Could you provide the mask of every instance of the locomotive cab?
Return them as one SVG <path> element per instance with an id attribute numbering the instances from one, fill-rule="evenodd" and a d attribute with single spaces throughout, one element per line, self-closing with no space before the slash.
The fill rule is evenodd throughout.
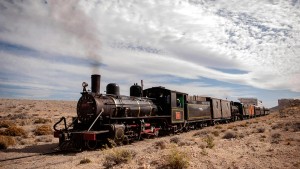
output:
<path id="1" fill-rule="evenodd" d="M 183 123 L 184 121 L 184 111 L 186 106 L 187 94 L 185 93 L 170 90 L 160 86 L 161 87 L 154 87 L 147 89 L 143 90 L 143 95 L 151 99 L 153 99 L 153 101 L 158 107 L 158 114 L 161 115 L 169 116 L 170 118 L 170 122 L 173 123 Z"/>

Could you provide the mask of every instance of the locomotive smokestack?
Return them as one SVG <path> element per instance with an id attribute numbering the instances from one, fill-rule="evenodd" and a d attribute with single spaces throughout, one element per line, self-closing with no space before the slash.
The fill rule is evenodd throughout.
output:
<path id="1" fill-rule="evenodd" d="M 93 93 L 95 93 L 99 94 L 100 92 L 100 80 L 101 76 L 97 74 L 93 74 L 92 76 L 91 74 L 91 89 Z"/>

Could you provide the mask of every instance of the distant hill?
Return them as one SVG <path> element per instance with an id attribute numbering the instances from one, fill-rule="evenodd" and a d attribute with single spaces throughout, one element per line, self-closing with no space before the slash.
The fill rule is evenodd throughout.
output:
<path id="1" fill-rule="evenodd" d="M 277 106 L 270 108 L 270 111 L 275 112 L 273 111 L 278 111 L 279 109 L 279 107 Z"/>

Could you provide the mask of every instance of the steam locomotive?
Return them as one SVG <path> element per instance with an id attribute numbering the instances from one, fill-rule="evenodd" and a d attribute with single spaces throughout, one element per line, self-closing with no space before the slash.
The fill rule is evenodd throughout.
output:
<path id="1" fill-rule="evenodd" d="M 130 87 L 130 96 L 126 96 L 120 95 L 120 89 L 117 84 L 111 83 L 106 86 L 106 94 L 100 94 L 100 75 L 95 74 L 91 76 L 91 91 L 87 90 L 88 83 L 84 82 L 82 84 L 83 90 L 77 104 L 77 117 L 73 117 L 71 125 L 67 125 L 66 118 L 62 117 L 54 126 L 54 137 L 59 138 L 59 148 L 62 150 L 74 149 L 81 150 L 85 148 L 90 149 L 94 149 L 105 144 L 127 144 L 132 141 L 152 137 L 185 131 L 219 123 L 224 123 L 268 114 L 269 110 L 265 108 L 256 107 L 252 105 L 243 105 L 242 103 L 208 97 L 189 96 L 185 93 L 167 89 L 160 86 L 143 90 L 137 83 Z"/>

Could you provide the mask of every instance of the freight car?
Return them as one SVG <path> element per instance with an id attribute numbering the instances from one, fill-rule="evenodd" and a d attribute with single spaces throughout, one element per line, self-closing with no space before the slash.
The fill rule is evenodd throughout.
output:
<path id="1" fill-rule="evenodd" d="M 94 149 L 103 144 L 126 144 L 132 141 L 152 137 L 185 131 L 205 126 L 242 119 L 245 117 L 255 117 L 255 110 L 253 105 L 249 105 L 245 106 L 240 103 L 208 97 L 189 98 L 187 93 L 171 90 L 160 86 L 142 90 L 142 87 L 136 84 L 130 87 L 130 96 L 126 96 L 120 95 L 120 90 L 117 84 L 111 83 L 106 86 L 106 94 L 100 94 L 100 75 L 91 75 L 91 91 L 86 90 L 88 85 L 85 81 L 82 85 L 83 90 L 77 104 L 77 117 L 73 117 L 73 122 L 68 126 L 64 116 L 54 125 L 54 137 L 59 138 L 59 147 L 61 150 L 74 149 L 80 150 L 84 148 L 90 149 Z M 260 111 L 260 115 L 265 114 Z"/>

